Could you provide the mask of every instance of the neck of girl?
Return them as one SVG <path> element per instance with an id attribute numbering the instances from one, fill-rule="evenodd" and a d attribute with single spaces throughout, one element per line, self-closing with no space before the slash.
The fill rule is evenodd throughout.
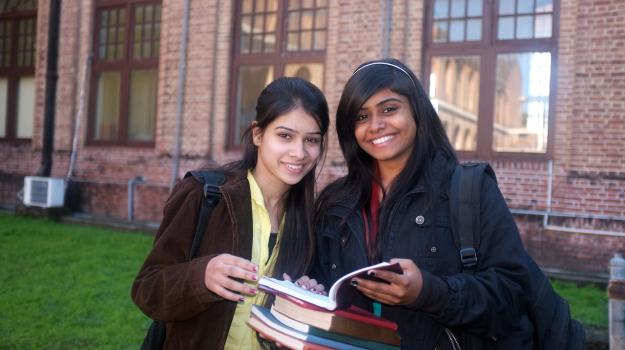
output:
<path id="1" fill-rule="evenodd" d="M 263 196 L 265 207 L 268 212 L 271 224 L 271 232 L 278 232 L 280 220 L 283 212 L 283 207 L 285 195 L 290 187 L 283 184 L 272 183 L 266 179 L 254 169 L 252 172 L 254 178 L 258 185 Z"/>
<path id="2" fill-rule="evenodd" d="M 393 162 L 378 162 L 377 166 L 378 168 L 380 179 L 382 183 L 384 190 L 388 193 L 389 190 L 392 183 L 405 167 L 405 163 L 400 164 Z"/>

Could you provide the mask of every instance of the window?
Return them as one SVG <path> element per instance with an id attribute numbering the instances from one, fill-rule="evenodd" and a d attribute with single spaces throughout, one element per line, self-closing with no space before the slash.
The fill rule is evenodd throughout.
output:
<path id="1" fill-rule="evenodd" d="M 94 58 L 91 87 L 89 131 L 89 143 L 120 145 L 130 145 L 149 146 L 153 145 L 155 131 L 158 76 L 158 62 L 160 46 L 161 8 L 160 1 L 140 1 L 136 0 L 118 1 L 98 1 L 95 16 Z"/>
<path id="2" fill-rule="evenodd" d="M 29 1 L 0 1 L 0 139 L 7 140 L 27 140 L 32 138 L 35 100 L 35 57 L 37 26 L 37 0 Z"/>
<path id="3" fill-rule="evenodd" d="M 554 95 L 552 69 L 554 65 L 557 43 L 554 31 L 557 16 L 557 0 L 429 0 L 427 10 L 426 74 L 429 94 L 450 139 L 456 150 L 468 157 L 487 158 L 501 156 L 541 157 L 549 153 L 552 134 L 553 117 L 550 113 Z"/>
<path id="4" fill-rule="evenodd" d="M 281 76 L 297 76 L 307 80 L 321 88 L 323 84 L 324 64 L 327 28 L 328 4 L 326 0 L 237 0 L 235 8 L 236 15 L 231 98 L 231 113 L 228 142 L 229 146 L 238 146 L 243 133 L 255 116 L 256 99 L 264 87 L 274 79 Z"/>

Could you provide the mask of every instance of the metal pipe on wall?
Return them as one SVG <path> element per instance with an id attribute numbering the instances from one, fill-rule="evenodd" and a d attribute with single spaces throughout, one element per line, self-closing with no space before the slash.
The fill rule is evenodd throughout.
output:
<path id="1" fill-rule="evenodd" d="M 49 177 L 51 173 L 53 160 L 55 119 L 56 99 L 56 88 L 58 77 L 58 64 L 59 33 L 61 10 L 61 0 L 51 0 L 49 10 L 46 75 L 43 132 L 41 165 L 36 174 L 40 176 Z"/>
<path id="2" fill-rule="evenodd" d="M 625 237 L 625 232 L 580 228 L 569 227 L 558 225 L 553 225 L 549 224 L 549 217 L 583 218 L 602 220 L 621 221 L 625 221 L 625 217 L 621 216 L 616 216 L 587 213 L 563 212 L 556 212 L 552 211 L 553 174 L 553 160 L 549 160 L 548 165 L 548 182 L 546 206 L 547 210 L 545 211 L 532 210 L 514 209 L 510 209 L 512 214 L 523 215 L 529 215 L 542 216 L 543 220 L 543 228 L 548 230 L 561 232 L 608 236 Z"/>
<path id="3" fill-rule="evenodd" d="M 188 37 L 189 15 L 189 4 L 190 0 L 185 0 L 183 7 L 183 26 L 181 36 L 180 54 L 179 58 L 178 73 L 178 86 L 176 98 L 175 131 L 175 146 L 172 158 L 173 163 L 172 172 L 172 176 L 170 184 L 170 191 L 172 190 L 178 178 L 179 168 L 180 164 L 182 129 L 185 90 L 186 70 L 187 49 Z"/>

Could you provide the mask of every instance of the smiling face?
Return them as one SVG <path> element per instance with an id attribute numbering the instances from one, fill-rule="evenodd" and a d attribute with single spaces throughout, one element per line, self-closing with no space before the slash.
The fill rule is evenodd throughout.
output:
<path id="1" fill-rule="evenodd" d="M 300 107 L 296 108 L 278 117 L 262 130 L 258 127 L 253 127 L 253 143 L 257 146 L 258 158 L 254 175 L 259 184 L 273 185 L 275 189 L 287 190 L 290 186 L 297 184 L 316 164 L 321 154 L 322 135 L 317 121 Z"/>
<path id="2" fill-rule="evenodd" d="M 377 161 L 379 167 L 391 166 L 397 168 L 403 168 L 410 156 L 415 140 L 417 127 L 408 99 L 404 96 L 389 89 L 383 89 L 373 95 L 362 105 L 355 122 L 355 137 L 360 147 L 368 154 Z"/>

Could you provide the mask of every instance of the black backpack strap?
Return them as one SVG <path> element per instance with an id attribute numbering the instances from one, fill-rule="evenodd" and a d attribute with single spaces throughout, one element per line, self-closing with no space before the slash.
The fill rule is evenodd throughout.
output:
<path id="1" fill-rule="evenodd" d="M 494 175 L 494 173 L 488 164 L 484 163 L 475 163 L 471 164 L 461 164 L 457 165 L 451 179 L 449 198 L 450 206 L 451 224 L 456 244 L 459 248 L 460 257 L 463 267 L 463 272 L 474 270 L 478 262 L 477 252 L 480 242 L 480 199 L 481 185 L 484 173 L 488 171 Z"/>
<path id="2" fill-rule="evenodd" d="M 205 233 L 212 210 L 219 201 L 220 197 L 220 192 L 219 188 L 225 181 L 225 174 L 215 171 L 207 171 L 197 170 L 195 171 L 186 172 L 185 177 L 193 176 L 197 181 L 203 184 L 203 189 L 204 197 L 197 223 L 193 241 L 189 252 L 190 259 L 194 258 Z"/>

